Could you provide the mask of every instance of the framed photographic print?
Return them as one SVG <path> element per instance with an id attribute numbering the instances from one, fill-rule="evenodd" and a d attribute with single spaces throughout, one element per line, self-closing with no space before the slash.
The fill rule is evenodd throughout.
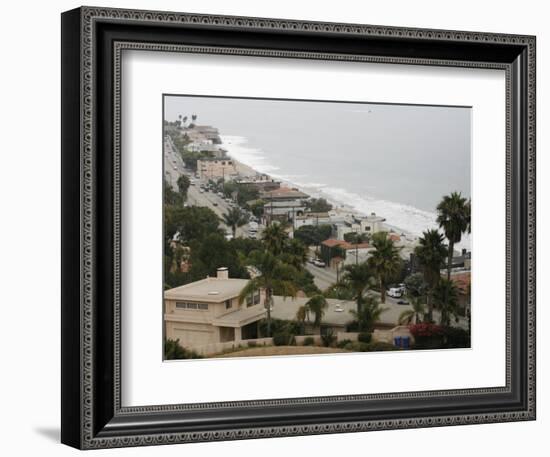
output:
<path id="1" fill-rule="evenodd" d="M 84 449 L 526 420 L 535 419 L 535 37 L 527 36 L 82 7 L 62 14 L 62 443 Z"/>

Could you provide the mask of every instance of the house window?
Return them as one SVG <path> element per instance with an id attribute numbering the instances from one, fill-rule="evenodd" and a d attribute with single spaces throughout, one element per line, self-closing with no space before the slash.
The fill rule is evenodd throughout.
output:
<path id="1" fill-rule="evenodd" d="M 228 309 L 230 309 L 232 307 L 232 303 L 231 300 L 226 300 L 225 304 L 225 308 Z"/>
<path id="2" fill-rule="evenodd" d="M 247 307 L 260 303 L 260 290 L 256 291 L 247 296 Z"/>
<path id="3" fill-rule="evenodd" d="M 181 302 L 180 302 L 176 302 L 176 308 L 179 309 L 183 309 L 202 310 L 208 310 L 208 304 L 204 303 Z"/>

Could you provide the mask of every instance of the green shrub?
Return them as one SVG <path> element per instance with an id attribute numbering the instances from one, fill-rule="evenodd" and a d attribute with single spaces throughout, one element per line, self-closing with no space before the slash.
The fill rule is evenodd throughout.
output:
<path id="1" fill-rule="evenodd" d="M 248 347 L 251 348 L 253 348 L 257 346 L 257 342 L 255 341 L 249 341 L 248 343 Z"/>
<path id="2" fill-rule="evenodd" d="M 188 359 L 193 359 L 204 358 L 199 354 L 193 350 L 186 349 L 179 344 L 179 339 L 173 340 L 168 338 L 165 342 L 165 360 Z"/>
<path id="3" fill-rule="evenodd" d="M 328 329 L 325 333 L 321 335 L 321 341 L 324 347 L 329 347 L 333 346 L 336 341 L 337 338 L 332 329 Z"/>
<path id="4" fill-rule="evenodd" d="M 358 334 L 358 341 L 364 343 L 370 343 L 372 339 L 372 333 L 367 332 L 363 332 Z"/>
<path id="5" fill-rule="evenodd" d="M 278 346 L 295 345 L 295 340 L 294 335 L 291 334 L 287 332 L 281 332 L 279 333 L 274 334 L 273 339 L 273 345 Z"/>
<path id="6" fill-rule="evenodd" d="M 346 325 L 346 332 L 357 332 L 359 329 L 359 325 L 357 321 L 355 320 L 350 322 Z"/>
<path id="7" fill-rule="evenodd" d="M 366 345 L 367 349 L 367 352 L 386 351 L 391 351 L 399 349 L 397 348 L 392 344 L 390 343 L 380 342 L 371 342 Z"/>
<path id="8" fill-rule="evenodd" d="M 344 340 L 339 341 L 336 346 L 343 349 L 347 347 L 346 346 L 353 342 L 352 341 L 348 339 L 344 339 Z"/>
<path id="9" fill-rule="evenodd" d="M 453 327 L 444 327 L 444 348 L 465 348 L 470 347 L 470 335 L 468 331 L 461 328 Z"/>
<path id="10" fill-rule="evenodd" d="M 315 342 L 314 338 L 310 336 L 304 338 L 303 343 L 304 346 L 313 346 Z"/>

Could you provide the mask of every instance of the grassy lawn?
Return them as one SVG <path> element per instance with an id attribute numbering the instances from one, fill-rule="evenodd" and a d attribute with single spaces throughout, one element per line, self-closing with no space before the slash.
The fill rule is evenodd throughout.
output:
<path id="1" fill-rule="evenodd" d="M 227 353 L 210 356 L 215 358 L 234 357 L 270 356 L 283 355 L 293 355 L 316 354 L 337 353 L 350 352 L 344 349 L 326 347 L 312 346 L 260 346 L 262 347 L 257 347 L 238 350 Z"/>

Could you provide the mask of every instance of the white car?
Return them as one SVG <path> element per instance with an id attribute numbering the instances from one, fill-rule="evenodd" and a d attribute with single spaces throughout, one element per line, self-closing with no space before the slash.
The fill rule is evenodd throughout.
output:
<path id="1" fill-rule="evenodd" d="M 313 262 L 314 265 L 318 267 L 322 267 L 322 268 L 326 267 L 326 266 L 325 262 L 319 259 L 315 259 Z"/>
<path id="2" fill-rule="evenodd" d="M 403 291 L 401 288 L 397 287 L 392 287 L 387 292 L 390 297 L 395 298 L 401 298 L 403 295 Z"/>

